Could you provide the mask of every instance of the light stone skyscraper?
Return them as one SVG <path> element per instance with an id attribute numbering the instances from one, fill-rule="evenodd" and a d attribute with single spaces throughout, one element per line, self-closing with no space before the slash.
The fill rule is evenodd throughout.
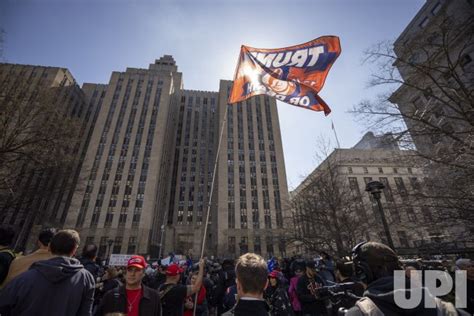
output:
<path id="1" fill-rule="evenodd" d="M 266 255 L 272 254 L 279 255 L 285 253 L 284 224 L 288 202 L 288 194 L 276 101 L 266 96 L 259 96 L 235 105 L 226 104 L 232 81 L 221 81 L 218 92 L 183 90 L 182 76 L 171 56 L 165 55 L 147 69 L 128 68 L 125 72 L 114 72 L 108 85 L 85 84 L 86 94 L 93 95 L 97 89 L 106 91 L 81 172 L 87 183 L 85 191 L 75 193 L 65 226 L 77 227 L 86 243 L 98 243 L 101 257 L 113 253 L 133 253 L 150 254 L 153 258 L 171 252 L 180 253 L 192 253 L 195 257 L 200 253 L 221 131 L 224 125 L 217 167 L 206 245 L 206 254 L 233 257 L 249 250 Z"/>

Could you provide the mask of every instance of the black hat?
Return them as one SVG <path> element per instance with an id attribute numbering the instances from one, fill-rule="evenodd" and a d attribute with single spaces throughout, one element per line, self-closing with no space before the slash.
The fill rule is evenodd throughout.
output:
<path id="1" fill-rule="evenodd" d="M 316 264 L 315 260 L 311 259 L 308 259 L 308 261 L 307 259 L 305 263 L 306 267 L 307 267 L 311 269 L 316 269 L 317 264 Z"/>

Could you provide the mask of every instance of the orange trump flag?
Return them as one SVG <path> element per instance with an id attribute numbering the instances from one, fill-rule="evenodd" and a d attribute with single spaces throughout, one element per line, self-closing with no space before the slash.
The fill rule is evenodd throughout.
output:
<path id="1" fill-rule="evenodd" d="M 327 115 L 331 112 L 330 108 L 318 95 L 324 84 L 327 75 L 332 65 L 340 54 L 341 50 L 338 36 L 323 36 L 306 43 L 289 47 L 276 49 L 259 49 L 242 45 L 238 62 L 234 77 L 234 81 L 228 102 L 230 104 L 242 101 L 256 95 L 267 94 L 287 103 L 316 111 L 323 111 Z"/>

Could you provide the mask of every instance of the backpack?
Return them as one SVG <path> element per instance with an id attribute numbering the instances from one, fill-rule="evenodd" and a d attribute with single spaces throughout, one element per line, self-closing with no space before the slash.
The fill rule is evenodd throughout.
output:
<path id="1" fill-rule="evenodd" d="M 356 305 L 364 316 L 383 316 L 384 314 L 376 305 L 371 299 L 367 297 L 363 297 L 358 302 L 357 300 Z M 437 316 L 454 316 L 458 315 L 457 311 L 451 303 L 445 302 L 438 298 L 435 298 L 436 306 Z"/>
<path id="2" fill-rule="evenodd" d="M 364 316 L 383 316 L 384 314 L 376 305 L 371 299 L 367 297 L 364 297 L 359 300 L 355 304 L 359 309 Z"/>

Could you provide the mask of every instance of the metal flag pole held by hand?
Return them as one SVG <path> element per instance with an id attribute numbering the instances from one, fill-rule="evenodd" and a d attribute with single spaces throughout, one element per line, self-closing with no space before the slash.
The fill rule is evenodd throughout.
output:
<path id="1" fill-rule="evenodd" d="M 200 257 L 200 261 L 203 259 L 207 236 L 207 231 L 209 223 L 209 219 L 211 210 L 211 206 L 214 189 L 214 185 L 215 181 L 218 162 L 220 149 L 221 144 L 225 125 L 227 120 L 228 104 L 226 104 L 223 119 L 222 125 L 220 133 L 218 145 L 217 149 L 211 185 L 209 196 L 208 204 L 203 236 L 202 241 Z M 197 302 L 200 290 L 200 288 L 195 295 L 193 310 L 193 316 L 197 315 L 196 314 Z"/>

